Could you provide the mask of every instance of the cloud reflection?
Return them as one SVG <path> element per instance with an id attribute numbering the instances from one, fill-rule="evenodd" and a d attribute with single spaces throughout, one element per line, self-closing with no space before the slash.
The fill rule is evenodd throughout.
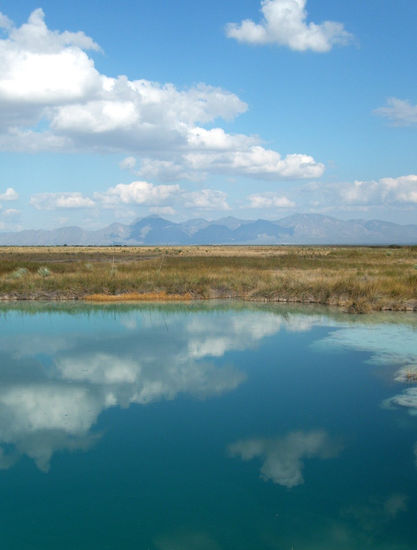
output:
<path id="1" fill-rule="evenodd" d="M 410 326 L 391 324 L 377 324 L 372 326 L 358 326 L 340 329 L 332 333 L 327 337 L 316 343 L 315 347 L 319 349 L 352 349 L 356 351 L 362 351 L 371 353 L 370 363 L 400 367 L 393 379 L 400 383 L 413 382 L 417 374 L 417 334 L 414 326 Z M 408 408 L 411 414 L 417 414 L 417 387 L 411 387 L 383 402 L 383 407 L 388 408 L 399 406 Z"/>
<path id="2" fill-rule="evenodd" d="M 317 431 L 305 432 L 300 431 L 291 433 L 282 438 L 268 439 L 251 439 L 238 441 L 228 446 L 228 451 L 231 456 L 237 456 L 246 461 L 258 458 L 262 460 L 262 464 L 260 472 L 263 479 L 290 488 L 303 484 L 304 480 L 302 472 L 305 459 L 316 458 L 327 459 L 337 457 L 342 447 L 325 432 L 321 430 Z"/>
<path id="3" fill-rule="evenodd" d="M 39 332 L 35 317 L 19 337 L 7 336 L 0 338 L 2 361 L 0 371 L 0 468 L 9 468 L 23 455 L 30 456 L 41 470 L 47 471 L 53 454 L 58 450 L 88 449 L 100 437 L 92 432 L 101 413 L 110 407 L 127 407 L 133 404 L 143 405 L 164 400 L 173 400 L 183 393 L 202 399 L 236 389 L 247 376 L 225 360 L 219 365 L 219 358 L 232 351 L 249 349 L 283 328 L 294 330 L 306 330 L 323 318 L 317 316 L 306 322 L 307 316 L 283 316 L 270 313 L 238 311 L 211 314 L 177 315 L 156 314 L 147 316 L 137 312 L 128 316 L 129 326 L 114 331 L 112 322 L 96 331 L 93 319 L 78 332 L 76 324 L 71 324 L 71 330 L 66 329 L 65 323 L 48 338 L 46 334 Z"/>

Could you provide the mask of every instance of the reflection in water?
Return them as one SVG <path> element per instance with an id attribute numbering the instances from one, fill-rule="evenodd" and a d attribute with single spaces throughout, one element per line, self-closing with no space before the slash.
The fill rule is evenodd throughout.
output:
<path id="1" fill-rule="evenodd" d="M 230 364 L 219 367 L 202 359 L 218 353 L 218 347 L 211 352 L 200 332 L 190 340 L 188 333 L 191 325 L 187 322 L 178 323 L 167 332 L 164 324 L 155 320 L 137 332 L 127 332 L 115 335 L 107 333 L 98 335 L 68 334 L 66 338 L 41 339 L 37 334 L 24 335 L 14 340 L 5 336 L 1 341 L 1 349 L 9 353 L 2 361 L 10 367 L 0 370 L 0 438 L 2 443 L 14 446 L 12 450 L 0 450 L 0 468 L 10 467 L 20 455 L 25 454 L 32 458 L 41 470 L 48 471 L 51 455 L 58 449 L 85 449 L 97 438 L 88 434 L 102 410 L 114 406 L 128 407 L 131 403 L 145 404 L 166 399 L 174 399 L 179 393 L 187 393 L 202 398 L 232 390 L 244 381 L 245 375 Z M 242 345 L 236 327 L 232 322 L 229 327 L 223 326 L 223 351 Z M 17 361 L 34 354 L 38 357 L 30 365 L 27 378 L 23 382 Z M 244 334 L 247 347 L 263 337 L 256 331 L 252 336 L 248 325 Z"/>
<path id="2" fill-rule="evenodd" d="M 373 498 L 364 503 L 360 503 L 353 506 L 346 507 L 342 512 L 342 516 L 349 519 L 353 519 L 358 522 L 364 531 L 374 533 L 384 528 L 386 524 L 395 519 L 398 515 L 407 510 L 408 497 L 403 494 L 393 494 L 384 499 Z"/>
<path id="3" fill-rule="evenodd" d="M 311 432 L 293 432 L 282 438 L 268 439 L 252 439 L 235 442 L 229 446 L 228 450 L 231 456 L 237 456 L 246 461 L 256 458 L 263 460 L 260 472 L 263 479 L 272 481 L 277 484 L 290 488 L 304 483 L 302 472 L 303 466 L 303 459 L 316 458 L 326 459 L 333 458 L 338 455 L 341 449 L 340 445 L 333 440 L 323 431 L 315 431 Z"/>
<path id="4" fill-rule="evenodd" d="M 275 334 L 283 328 L 292 331 L 308 331 L 314 326 L 323 324 L 326 319 L 323 315 L 279 315 L 269 312 L 233 312 L 226 315 L 200 315 L 188 316 L 168 315 L 158 312 L 149 315 L 130 312 L 119 319 L 123 330 L 118 332 L 96 332 L 91 324 L 87 328 L 90 333 L 83 333 L 73 326 L 69 332 L 47 335 L 33 324 L 25 334 L 11 333 L 0 338 L 0 350 L 4 355 L 3 364 L 9 364 L 9 369 L 0 369 L 0 443 L 8 445 L 8 450 L 0 448 L 0 468 L 9 468 L 24 454 L 32 458 L 41 470 L 48 471 L 51 457 L 56 450 L 88 449 L 97 439 L 90 431 L 102 411 L 113 406 L 127 407 L 133 403 L 143 405 L 162 400 L 170 400 L 183 393 L 202 398 L 233 390 L 244 381 L 246 376 L 232 365 L 216 366 L 205 358 L 222 356 L 232 350 L 242 350 L 252 348 L 265 337 Z M 20 361 L 31 359 L 27 377 L 23 382 L 17 369 L 12 368 Z"/>
<path id="5" fill-rule="evenodd" d="M 0 394 L 0 438 L 2 443 L 13 447 L 7 451 L 1 448 L 0 468 L 7 468 L 14 464 L 21 454 L 25 454 L 32 458 L 40 469 L 44 471 L 48 470 L 51 455 L 58 449 L 85 449 L 89 447 L 96 437 L 88 434 L 89 429 L 96 419 L 102 407 L 97 396 L 91 395 L 87 388 L 77 387 L 70 387 L 54 382 L 26 384 L 8 380 L 3 382 Z"/>
<path id="6" fill-rule="evenodd" d="M 383 408 L 392 409 L 398 406 L 406 408 L 411 416 L 417 416 L 417 331 L 414 318 L 413 323 L 407 326 L 393 324 L 387 325 L 378 324 L 370 326 L 358 326 L 343 328 L 334 332 L 313 346 L 317 349 L 326 349 L 339 348 L 370 352 L 372 356 L 369 362 L 378 365 L 390 365 L 398 368 L 393 377 L 394 381 L 409 385 L 402 392 L 384 400 L 381 404 Z M 417 442 L 414 449 L 417 458 Z"/>
<path id="7" fill-rule="evenodd" d="M 386 408 L 392 408 L 396 405 L 407 408 L 409 410 L 409 414 L 413 415 L 417 415 L 417 387 L 406 388 L 401 394 L 398 394 L 388 399 L 383 402 L 383 406 Z"/>
<path id="8" fill-rule="evenodd" d="M 394 379 L 398 382 L 404 383 L 408 383 L 417 382 L 417 365 L 409 364 L 399 369 Z"/>
<path id="9" fill-rule="evenodd" d="M 61 508 L 75 515 L 80 497 L 91 500 L 79 514 L 98 519 L 99 547 L 119 547 L 106 539 L 108 525 L 115 525 L 114 540 L 126 535 L 124 548 L 140 547 L 152 550 L 289 549 L 292 545 L 303 550 L 414 550 L 416 501 L 414 493 L 417 457 L 414 422 L 400 407 L 417 412 L 417 390 L 413 381 L 417 363 L 416 318 L 409 316 L 347 316 L 276 307 L 215 308 L 133 307 L 82 309 L 72 316 L 58 308 L 50 315 L 7 315 L 0 320 L 0 464 L 3 496 L 9 479 L 12 494 L 22 473 L 28 477 L 26 498 L 35 498 L 30 481 L 37 480 L 41 497 L 54 498 L 44 488 L 57 485 L 58 503 L 64 502 L 67 493 L 77 495 Z M 49 476 L 43 476 L 18 459 L 27 455 L 45 473 L 56 451 L 90 450 L 88 457 L 57 459 Z M 42 525 L 52 525 L 58 513 L 48 501 Z M 392 365 L 388 384 L 377 377 L 370 361 L 381 371 Z M 88 463 L 88 475 L 74 489 L 69 487 Z M 18 517 L 23 504 L 17 500 L 10 508 L 10 518 Z M 399 408 L 398 413 L 387 413 L 378 406 L 385 399 L 385 406 Z M 50 548 L 43 539 L 32 548 Z M 268 483 L 257 482 L 256 470 Z M 394 393 L 394 384 L 408 384 Z M 74 540 L 64 549 L 78 547 Z M 16 524 L 10 538 L 16 537 Z"/>

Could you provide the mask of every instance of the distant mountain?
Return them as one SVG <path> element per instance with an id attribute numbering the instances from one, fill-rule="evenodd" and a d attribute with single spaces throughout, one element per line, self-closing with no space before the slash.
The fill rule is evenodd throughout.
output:
<path id="1" fill-rule="evenodd" d="M 417 244 L 417 225 L 403 225 L 377 220 L 342 220 L 317 214 L 297 214 L 274 221 L 262 220 L 243 220 L 232 217 L 228 217 L 213 221 L 198 218 L 178 223 L 169 221 L 157 216 L 151 216 L 137 220 L 129 225 L 114 223 L 102 229 L 93 231 L 85 230 L 79 227 L 64 227 L 53 230 L 27 230 L 18 232 L 0 233 L 0 245 L 86 245 L 188 245 L 197 244 L 201 245 L 224 244 L 334 244 L 338 245 L 359 244 L 365 245 L 402 244 Z"/>

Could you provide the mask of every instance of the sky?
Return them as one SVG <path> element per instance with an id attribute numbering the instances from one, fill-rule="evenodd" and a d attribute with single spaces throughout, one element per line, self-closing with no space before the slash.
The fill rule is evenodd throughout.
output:
<path id="1" fill-rule="evenodd" d="M 412 0 L 231 0 L 225 1 L 115 0 L 0 0 L 0 232 L 74 225 L 92 229 L 114 222 L 130 223 L 141 216 L 160 215 L 175 222 L 196 217 L 210 219 L 231 216 L 247 219 L 278 219 L 296 213 L 317 213 L 345 219 L 379 219 L 402 223 L 417 223 L 417 33 L 417 3 Z"/>

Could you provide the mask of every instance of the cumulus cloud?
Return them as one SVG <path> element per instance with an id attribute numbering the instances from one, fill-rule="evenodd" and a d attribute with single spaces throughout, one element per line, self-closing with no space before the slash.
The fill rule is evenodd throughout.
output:
<path id="1" fill-rule="evenodd" d="M 124 168 L 133 168 L 138 160 L 140 165 L 137 174 L 142 178 L 156 178 L 162 181 L 183 179 L 202 180 L 212 173 L 232 174 L 271 179 L 317 177 L 323 173 L 325 167 L 309 155 L 291 154 L 283 157 L 277 152 L 263 147 L 259 137 L 228 134 L 221 128 L 204 129 L 204 124 L 212 124 L 218 119 L 231 119 L 246 111 L 247 105 L 233 93 L 205 84 L 199 84 L 181 91 L 171 84 L 162 84 L 145 80 L 130 80 L 124 76 L 111 78 L 98 72 L 86 50 L 98 50 L 98 45 L 82 32 L 57 32 L 46 28 L 43 10 L 36 10 L 25 24 L 18 28 L 12 25 L 6 28 L 7 38 L 0 40 L 0 150 L 27 151 L 51 150 L 62 151 L 120 152 L 128 155 L 120 165 Z M 42 130 L 37 126 L 42 121 Z"/>
<path id="2" fill-rule="evenodd" d="M 374 113 L 388 119 L 396 126 L 410 126 L 417 125 L 417 105 L 413 105 L 410 101 L 393 97 L 387 99 L 387 105 L 379 108 L 374 111 Z"/>
<path id="3" fill-rule="evenodd" d="M 28 107 L 35 105 L 59 105 L 60 103 L 84 98 L 100 89 L 102 78 L 95 69 L 92 61 L 83 50 L 99 48 L 94 41 L 81 32 L 75 33 L 67 32 L 61 33 L 50 31 L 44 21 L 44 12 L 38 8 L 30 16 L 28 22 L 17 28 L 10 26 L 8 32 L 8 38 L 0 41 L 0 104 L 10 102 L 11 105 L 24 104 Z"/>
<path id="4" fill-rule="evenodd" d="M 21 212 L 20 210 L 14 209 L 7 209 L 2 212 L 2 216 L 4 217 L 11 218 L 15 218 L 19 216 Z"/>
<path id="5" fill-rule="evenodd" d="M 65 192 L 61 193 L 42 193 L 33 195 L 30 200 L 30 204 L 39 210 L 69 209 L 82 208 L 89 208 L 95 205 L 94 201 L 78 192 Z"/>
<path id="6" fill-rule="evenodd" d="M 151 213 L 160 216 L 167 216 L 165 215 L 172 216 L 176 213 L 175 209 L 169 206 L 159 206 L 155 207 L 151 207 L 149 210 Z"/>
<path id="7" fill-rule="evenodd" d="M 0 29 L 10 29 L 13 25 L 11 20 L 6 16 L 0 12 Z"/>
<path id="8" fill-rule="evenodd" d="M 136 163 L 137 162 L 135 158 L 131 156 L 124 158 L 119 164 L 120 168 L 123 169 L 132 169 L 135 167 Z"/>
<path id="9" fill-rule="evenodd" d="M 78 192 L 66 193 L 41 193 L 33 195 L 30 200 L 30 204 L 39 210 L 90 208 L 96 206 L 117 210 L 118 208 L 130 205 L 147 206 L 152 213 L 174 215 L 175 211 L 174 206 L 204 210 L 228 210 L 227 195 L 223 191 L 208 189 L 192 192 L 186 192 L 178 184 L 162 185 L 157 185 L 144 181 L 135 181 L 128 184 L 119 184 L 104 191 L 93 193 L 92 198 Z M 10 216 L 14 210 L 8 210 Z"/>
<path id="10" fill-rule="evenodd" d="M 262 19 L 260 23 L 247 19 L 239 23 L 231 23 L 226 26 L 226 35 L 241 42 L 253 44 L 265 44 L 272 43 L 287 47 L 296 51 L 303 51 L 310 50 L 316 52 L 328 52 L 336 45 L 348 45 L 354 37 L 345 30 L 342 23 L 328 21 L 318 24 L 312 22 L 307 23 L 306 0 L 262 0 L 261 5 Z"/>
<path id="11" fill-rule="evenodd" d="M 326 183 L 314 181 L 304 184 L 299 190 L 303 197 L 310 196 L 309 201 L 314 210 L 324 213 L 331 213 L 335 204 L 344 211 L 367 212 L 372 208 L 385 207 L 400 210 L 410 210 L 415 208 L 417 204 L 417 174 L 409 174 L 395 177 L 385 177 L 373 180 L 362 180 Z"/>
<path id="12" fill-rule="evenodd" d="M 155 205 L 160 205 L 173 197 L 180 192 L 180 185 L 157 185 L 144 181 L 135 181 L 129 184 L 119 184 L 114 187 L 109 188 L 105 193 L 95 193 L 94 197 L 98 200 L 105 206 L 114 206 L 120 204 Z"/>
<path id="13" fill-rule="evenodd" d="M 4 193 L 0 194 L 0 200 L 3 201 L 13 201 L 18 199 L 19 197 L 18 193 L 12 188 L 10 187 L 6 189 L 6 190 Z"/>
<path id="14" fill-rule="evenodd" d="M 320 177 L 324 172 L 324 165 L 315 161 L 312 156 L 299 154 L 289 154 L 285 158 L 275 151 L 267 149 L 259 145 L 254 145 L 247 148 L 236 148 L 222 151 L 218 149 L 210 150 L 203 150 L 177 155 L 174 161 L 163 161 L 147 159 L 139 173 L 148 177 L 165 180 L 172 179 L 185 179 L 193 181 L 204 180 L 210 173 L 219 174 L 238 175 L 260 179 L 271 180 L 294 179 L 302 179 Z"/>
<path id="15" fill-rule="evenodd" d="M 340 192 L 342 198 L 345 202 L 353 204 L 382 205 L 409 204 L 417 204 L 417 175 L 412 174 L 395 178 L 390 177 L 377 180 L 365 181 L 356 181 L 352 184 L 348 184 L 343 187 Z"/>
<path id="16" fill-rule="evenodd" d="M 324 173 L 325 168 L 322 163 L 317 163 L 313 157 L 305 154 L 289 154 L 283 157 L 277 152 L 259 145 L 259 139 L 242 135 L 233 135 L 227 134 L 221 129 L 204 130 L 203 128 L 194 128 L 189 133 L 186 143 L 179 152 L 172 152 L 169 159 L 146 158 L 142 160 L 141 166 L 137 173 L 142 177 L 164 181 L 180 180 L 201 181 L 207 178 L 209 174 L 217 174 L 238 175 L 269 180 L 296 179 L 303 179 L 319 177 Z"/>
<path id="17" fill-rule="evenodd" d="M 227 202 L 227 195 L 223 191 L 208 189 L 204 189 L 199 191 L 187 193 L 184 194 L 186 208 L 195 208 L 203 210 L 229 210 L 230 208 Z"/>
<path id="18" fill-rule="evenodd" d="M 259 457 L 263 462 L 261 468 L 261 477 L 265 480 L 270 480 L 277 484 L 290 488 L 303 484 L 303 459 L 314 458 L 328 459 L 337 456 L 342 448 L 323 431 L 313 431 L 311 432 L 293 432 L 282 438 L 272 439 L 251 439 L 239 441 L 230 445 L 228 449 L 230 455 L 239 457 L 246 462 Z"/>
<path id="19" fill-rule="evenodd" d="M 248 206 L 251 208 L 291 208 L 295 207 L 295 203 L 284 196 L 279 195 L 275 193 L 264 193 L 260 194 L 254 194 L 249 196 L 250 205 Z"/>

